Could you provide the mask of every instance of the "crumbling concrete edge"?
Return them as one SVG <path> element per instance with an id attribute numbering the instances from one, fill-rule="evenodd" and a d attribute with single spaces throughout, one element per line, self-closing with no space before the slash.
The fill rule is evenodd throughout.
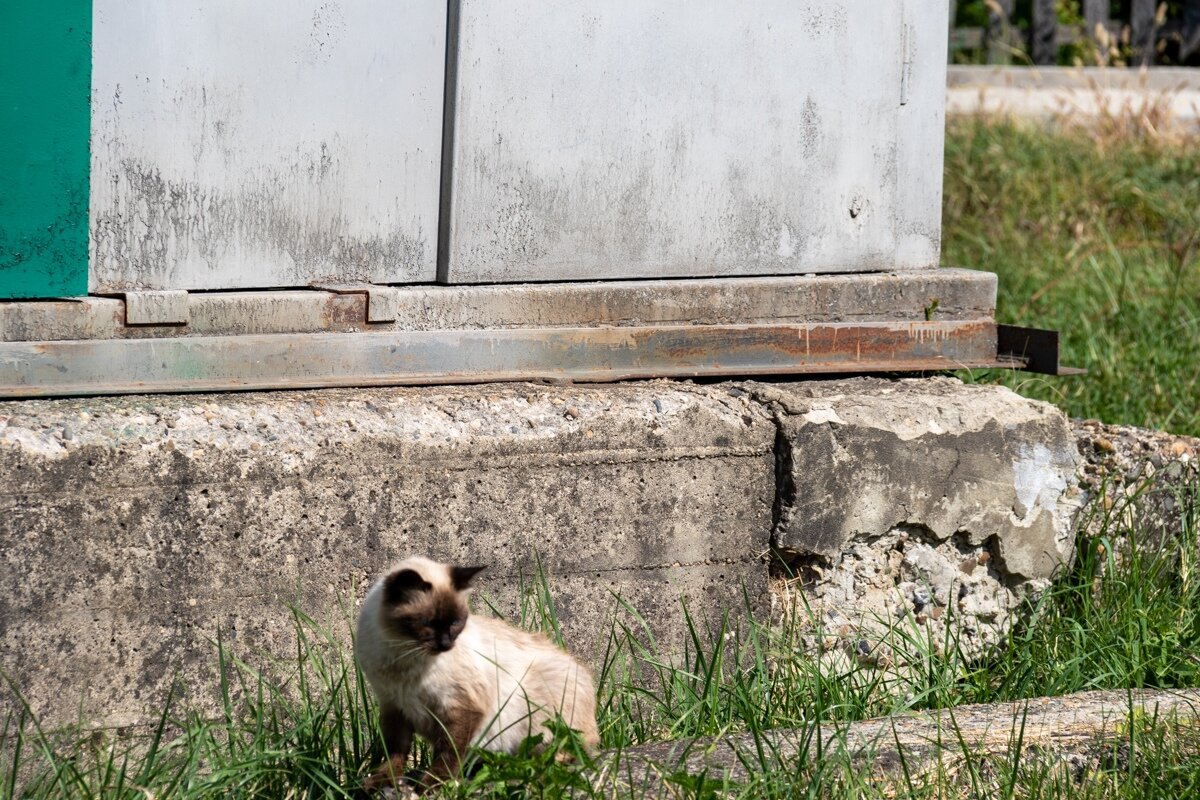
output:
<path id="1" fill-rule="evenodd" d="M 745 394 L 768 414 L 775 429 L 774 453 L 776 466 L 774 507 L 772 517 L 771 549 L 770 556 L 774 557 L 788 549 L 781 545 L 779 539 L 787 518 L 796 506 L 797 490 L 795 479 L 796 444 L 787 435 L 787 425 L 792 419 L 812 413 L 812 407 L 798 403 L 794 394 L 770 384 L 750 381 L 733 384 L 738 394 Z M 1087 461 L 1081 456 L 1074 460 L 1074 477 L 1063 487 L 1066 497 L 1058 510 L 1062 526 L 1072 530 L 1080 511 L 1095 498 L 1082 479 Z M 1073 543 L 1063 538 L 1063 557 L 1058 569 L 1069 566 L 1073 559 Z M 1061 415 L 1061 411 L 1051 404 L 1012 394 L 1023 402 L 1053 410 Z M 863 378 L 864 381 L 884 382 L 890 379 Z M 947 378 L 945 382 L 962 385 L 957 379 Z M 937 379 L 923 378 L 906 380 L 928 381 Z M 1070 424 L 1068 419 L 1062 414 L 1063 425 Z"/>
<path id="2" fill-rule="evenodd" d="M 1087 498 L 1080 487 L 1081 460 L 1067 418 L 1053 405 L 1025 398 L 1001 387 L 969 385 L 944 377 L 887 381 L 876 378 L 797 384 L 741 384 L 771 413 L 775 428 L 776 481 L 771 536 L 771 582 L 776 613 L 802 616 L 801 623 L 813 631 L 815 649 L 837 648 L 859 663 L 888 664 L 894 654 L 887 641 L 900 640 L 909 651 L 915 635 L 938 653 L 947 640 L 966 657 L 978 657 L 1002 642 L 1025 606 L 1073 564 L 1077 523 Z"/>

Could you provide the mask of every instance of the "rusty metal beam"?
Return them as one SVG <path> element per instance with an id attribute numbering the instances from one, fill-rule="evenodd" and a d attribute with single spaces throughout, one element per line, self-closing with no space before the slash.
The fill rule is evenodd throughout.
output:
<path id="1" fill-rule="evenodd" d="M 599 382 L 638 378 L 892 372 L 908 372 L 1023 365 L 1018 359 L 997 360 L 997 327 L 991 319 L 953 321 L 563 328 L 293 334 L 0 343 L 0 398 L 24 397 L 481 382 L 539 379 Z"/>

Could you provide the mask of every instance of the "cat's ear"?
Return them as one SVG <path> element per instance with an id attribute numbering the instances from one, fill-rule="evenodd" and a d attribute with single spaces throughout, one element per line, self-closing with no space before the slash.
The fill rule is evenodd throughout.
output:
<path id="1" fill-rule="evenodd" d="M 391 605 L 401 604 L 410 600 L 413 594 L 428 590 L 433 587 L 415 571 L 410 569 L 403 569 L 386 576 L 384 584 L 384 594 L 385 602 Z"/>
<path id="2" fill-rule="evenodd" d="M 462 591 L 470 587 L 470 582 L 474 576 L 486 568 L 482 566 L 469 567 L 455 566 L 450 567 L 450 577 L 453 588 L 457 591 Z"/>

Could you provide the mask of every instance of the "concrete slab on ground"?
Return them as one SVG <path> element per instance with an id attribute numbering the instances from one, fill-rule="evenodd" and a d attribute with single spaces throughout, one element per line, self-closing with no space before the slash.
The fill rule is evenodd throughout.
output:
<path id="1" fill-rule="evenodd" d="M 1142 730 L 1128 730 L 1132 719 L 1155 727 L 1152 734 L 1161 741 L 1194 730 L 1200 718 L 1200 691 L 1119 690 L 1086 692 L 1005 703 L 965 705 L 937 711 L 912 712 L 852 723 L 821 723 L 808 728 L 776 730 L 653 743 L 604 754 L 590 780 L 594 791 L 624 797 L 633 788 L 639 798 L 676 798 L 682 793 L 674 777 L 703 775 L 713 783 L 752 784 L 798 788 L 812 772 L 835 778 L 844 770 L 879 787 L 885 796 L 912 785 L 966 787 L 970 778 L 956 779 L 956 775 L 984 772 L 990 764 L 1010 763 L 1019 758 L 1042 764 L 1050 759 L 1077 774 L 1102 768 L 1118 748 Z M 807 765 L 819 767 L 808 774 Z"/>
<path id="2" fill-rule="evenodd" d="M 1078 122 L 1108 118 L 1120 119 L 1145 117 L 1156 125 L 1171 125 L 1194 132 L 1200 130 L 1200 70 L 1185 68 L 1130 69 L 1126 68 L 1016 67 L 953 65 L 948 70 L 947 114 L 951 116 L 970 114 L 998 114 L 1039 119 L 1059 119 Z"/>

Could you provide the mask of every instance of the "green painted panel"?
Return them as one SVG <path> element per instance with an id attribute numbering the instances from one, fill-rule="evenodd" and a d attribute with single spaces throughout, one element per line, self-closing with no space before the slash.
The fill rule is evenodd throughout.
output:
<path id="1" fill-rule="evenodd" d="M 91 0 L 0 0 L 0 298 L 57 296 L 86 294 L 88 271 L 88 217 L 91 39 Z"/>

